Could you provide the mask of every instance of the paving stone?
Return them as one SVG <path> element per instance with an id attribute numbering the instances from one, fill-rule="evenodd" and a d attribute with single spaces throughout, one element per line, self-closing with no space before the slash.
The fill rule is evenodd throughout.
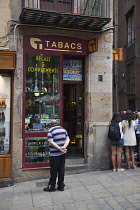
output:
<path id="1" fill-rule="evenodd" d="M 104 198 L 100 198 L 98 199 L 94 199 L 97 204 L 106 204 L 107 203 Z"/>
<path id="2" fill-rule="evenodd" d="M 13 204 L 13 206 L 9 209 L 12 210 L 29 210 L 33 208 L 33 207 L 32 203 L 28 202 L 29 203 L 21 203 L 17 205 Z"/>
<path id="3" fill-rule="evenodd" d="M 69 193 L 71 192 L 65 191 L 57 191 L 59 192 L 55 192 L 51 194 L 53 201 L 55 205 L 60 204 L 69 203 L 73 203 L 74 201 L 74 200 L 71 194 Z"/>
<path id="4" fill-rule="evenodd" d="M 71 195 L 75 201 L 81 201 L 79 200 L 83 201 L 81 200 L 85 201 L 83 200 L 89 200 L 93 198 L 91 194 L 87 191 L 85 190 L 86 191 L 82 191 L 78 192 L 80 191 L 72 192 Z"/>
<path id="5" fill-rule="evenodd" d="M 106 190 L 106 192 L 98 193 L 99 194 L 93 193 L 92 192 L 92 196 L 95 198 L 104 198 L 111 197 L 113 195 Z"/>
<path id="6" fill-rule="evenodd" d="M 89 209 L 85 203 L 83 202 L 85 201 L 77 201 L 79 202 L 75 202 L 76 209 L 79 210 L 89 210 Z"/>
<path id="7" fill-rule="evenodd" d="M 133 206 L 137 208 L 139 210 L 140 210 L 140 202 L 138 203 L 133 203 Z"/>
<path id="8" fill-rule="evenodd" d="M 119 202 L 122 207 L 126 208 L 131 207 L 135 207 L 128 201 L 121 201 Z"/>
<path id="9" fill-rule="evenodd" d="M 47 210 L 54 210 L 54 205 L 47 205 Z M 46 207 L 42 207 L 41 210 L 46 210 Z M 62 210 L 63 210 L 63 209 L 62 208 Z"/>
<path id="10" fill-rule="evenodd" d="M 111 207 L 119 205 L 119 204 L 114 197 L 110 197 L 108 198 L 104 198 L 105 200 Z"/>
<path id="11" fill-rule="evenodd" d="M 13 200 L 1 200 L 0 203 L 0 210 L 3 210 L 11 208 L 13 204 L 12 201 Z"/>
<path id="12" fill-rule="evenodd" d="M 65 189 L 65 190 L 72 191 L 70 192 L 75 191 L 81 191 L 85 190 L 85 186 L 82 185 L 81 182 L 77 182 L 79 183 L 67 183 Z"/>
<path id="13" fill-rule="evenodd" d="M 54 205 L 54 202 L 51 196 L 52 195 L 48 195 L 44 194 L 43 196 L 38 195 L 40 196 L 34 196 L 33 199 L 33 206 L 36 207 L 43 207 L 49 205 Z"/>
<path id="14" fill-rule="evenodd" d="M 125 210 L 125 208 L 124 208 L 120 205 L 116 205 L 118 206 L 113 206 L 112 209 L 115 210 Z"/>
<path id="15" fill-rule="evenodd" d="M 107 204 L 103 204 L 105 205 L 98 205 L 101 210 L 112 210 L 112 208 Z"/>
<path id="16" fill-rule="evenodd" d="M 124 196 L 127 200 L 133 204 L 134 203 L 139 203 L 140 201 L 140 199 L 138 199 L 133 195 L 124 195 Z"/>
<path id="17" fill-rule="evenodd" d="M 72 210 L 76 209 L 76 207 L 74 203 L 64 203 L 66 204 L 62 204 L 64 205 L 64 209 L 67 210 Z M 60 208 L 60 210 L 61 210 L 61 209 Z"/>
<path id="18" fill-rule="evenodd" d="M 89 202 L 86 201 L 85 203 L 89 210 L 90 209 L 99 209 L 99 207 L 97 203 L 96 203 L 94 199 L 93 200 L 89 200 Z"/>
<path id="19" fill-rule="evenodd" d="M 140 193 L 135 194 L 137 193 L 132 194 L 135 195 L 133 196 L 140 200 Z"/>

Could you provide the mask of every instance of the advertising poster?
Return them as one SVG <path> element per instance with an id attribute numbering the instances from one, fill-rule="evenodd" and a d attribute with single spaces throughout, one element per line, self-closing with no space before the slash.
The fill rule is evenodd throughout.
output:
<path id="1" fill-rule="evenodd" d="M 63 64 L 63 80 L 66 81 L 82 81 L 82 60 L 74 60 L 64 59 Z"/>

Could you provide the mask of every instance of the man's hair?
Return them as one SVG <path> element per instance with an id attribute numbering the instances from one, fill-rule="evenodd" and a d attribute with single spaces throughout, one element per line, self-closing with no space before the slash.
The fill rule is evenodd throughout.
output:
<path id="1" fill-rule="evenodd" d="M 54 119 L 51 121 L 51 125 L 55 125 L 58 124 L 56 120 Z"/>

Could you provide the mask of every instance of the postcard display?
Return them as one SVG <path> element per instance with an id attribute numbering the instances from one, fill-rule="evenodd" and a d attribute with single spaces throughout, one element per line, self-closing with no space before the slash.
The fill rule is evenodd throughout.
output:
<path id="1" fill-rule="evenodd" d="M 11 78 L 9 77 L 0 76 L 0 110 L 0 155 L 2 155 L 9 154 L 10 152 L 10 109 L 11 91 Z"/>

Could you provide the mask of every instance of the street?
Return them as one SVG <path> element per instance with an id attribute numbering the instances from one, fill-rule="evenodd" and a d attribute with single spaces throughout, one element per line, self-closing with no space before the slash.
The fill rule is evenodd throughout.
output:
<path id="1" fill-rule="evenodd" d="M 10 187 L 0 188 L 0 210 L 29 210 L 33 209 L 40 210 L 75 210 L 75 209 L 84 210 L 88 209 L 95 210 L 113 210 L 125 210 L 123 209 L 132 210 L 140 209 L 140 168 L 136 168 L 135 170 L 132 169 L 126 170 L 123 172 L 115 172 L 115 173 L 110 170 L 106 171 L 95 171 L 91 172 L 65 176 L 65 191 L 62 192 L 57 190 L 54 192 L 44 192 L 43 189 L 47 184 L 48 180 L 43 179 L 32 181 L 17 183 Z"/>

